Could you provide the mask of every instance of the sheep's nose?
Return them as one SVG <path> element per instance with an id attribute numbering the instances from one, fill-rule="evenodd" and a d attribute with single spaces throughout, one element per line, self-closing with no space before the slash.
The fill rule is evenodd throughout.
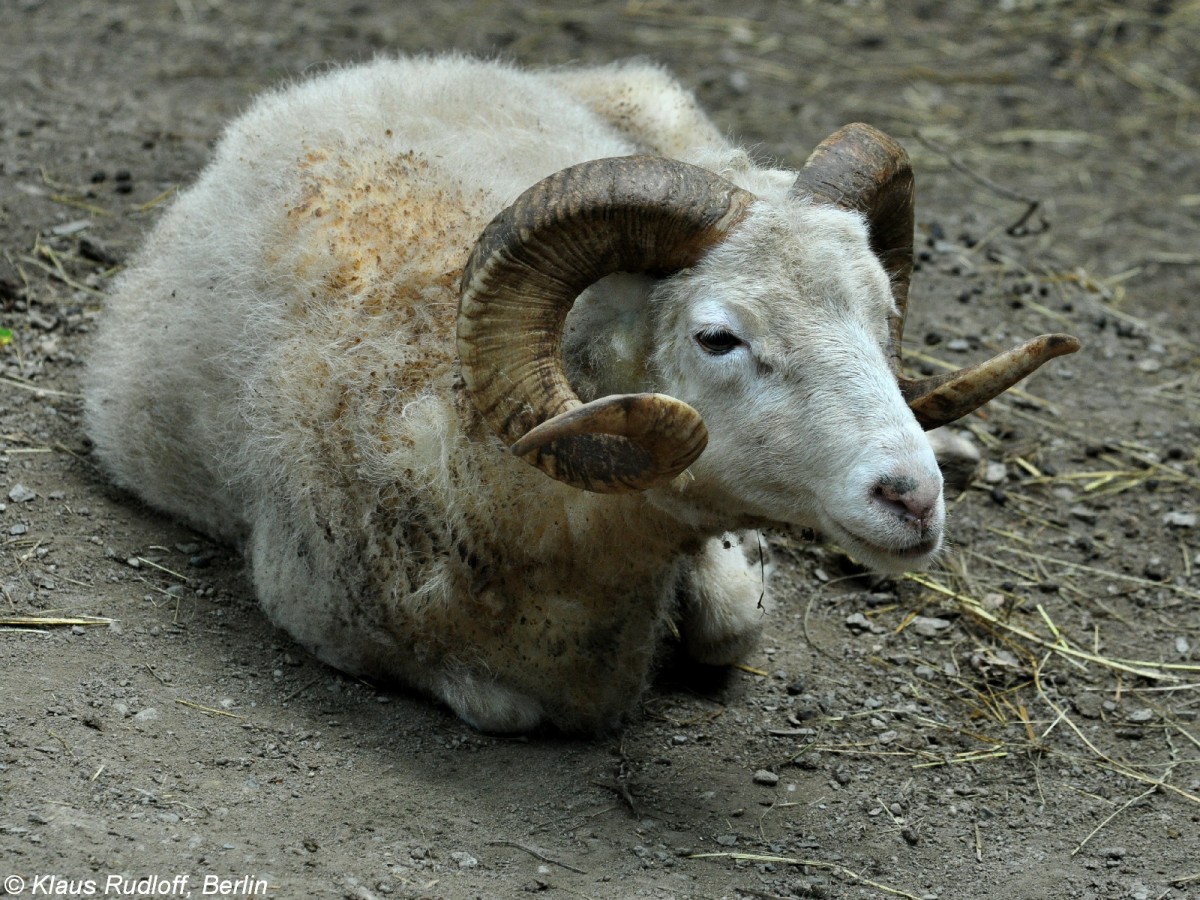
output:
<path id="1" fill-rule="evenodd" d="M 871 495 L 873 502 L 894 515 L 904 524 L 922 528 L 930 524 L 941 493 L 942 486 L 940 479 L 907 475 L 896 475 L 882 477 L 872 489 Z"/>

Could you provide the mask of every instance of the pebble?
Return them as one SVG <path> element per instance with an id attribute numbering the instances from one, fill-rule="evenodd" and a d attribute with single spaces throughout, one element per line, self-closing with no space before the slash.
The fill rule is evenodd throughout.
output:
<path id="1" fill-rule="evenodd" d="M 1100 696 L 1094 693 L 1083 693 L 1073 698 L 1072 703 L 1077 713 L 1086 718 L 1091 719 L 1101 719 L 1103 712 L 1103 701 Z"/>
<path id="2" fill-rule="evenodd" d="M 1187 657 L 1190 651 L 1190 645 L 1186 637 L 1182 636 L 1178 636 L 1175 640 L 1174 644 L 1176 652 L 1182 657 Z"/>
<path id="3" fill-rule="evenodd" d="M 912 622 L 910 626 L 917 634 L 926 637 L 933 637 L 943 630 L 950 627 L 951 622 L 945 619 L 933 617 L 917 616 Z"/>
<path id="4" fill-rule="evenodd" d="M 1130 712 L 1127 716 L 1127 721 L 1134 723 L 1146 723 L 1152 721 L 1154 717 L 1154 711 L 1148 708 L 1140 708 Z"/>
<path id="5" fill-rule="evenodd" d="M 468 853 L 461 851 L 455 851 L 450 854 L 451 858 L 460 869 L 475 868 L 478 864 L 478 860 Z"/>
<path id="6" fill-rule="evenodd" d="M 1168 572 L 1161 557 L 1153 556 L 1146 563 L 1143 570 L 1143 575 L 1148 579 L 1154 581 L 1165 581 L 1168 576 Z"/>
<path id="7" fill-rule="evenodd" d="M 156 708 L 148 707 L 143 709 L 133 716 L 133 720 L 139 722 L 148 722 L 157 720 L 160 716 L 159 712 Z"/>
<path id="8" fill-rule="evenodd" d="M 870 620 L 862 612 L 856 612 L 847 617 L 845 621 L 846 626 L 856 631 L 865 631 L 878 634 L 883 633 L 884 629 L 880 626 Z"/>
<path id="9" fill-rule="evenodd" d="M 1169 526 L 1181 528 L 1194 528 L 1197 524 L 1197 514 L 1192 512 L 1176 511 L 1172 511 L 1163 515 L 1162 519 L 1165 524 Z"/>
<path id="10" fill-rule="evenodd" d="M 1084 505 L 1077 505 L 1070 508 L 1069 512 L 1071 516 L 1089 525 L 1097 523 L 1098 515 L 1096 511 Z"/>
<path id="11" fill-rule="evenodd" d="M 37 493 L 31 489 L 20 483 L 16 483 L 8 492 L 8 498 L 11 502 L 18 503 L 29 502 L 33 500 L 37 497 Z"/>
<path id="12" fill-rule="evenodd" d="M 754 783 L 766 786 L 773 786 L 777 785 L 780 779 L 778 775 L 770 770 L 760 769 L 755 772 L 753 776 Z"/>
<path id="13" fill-rule="evenodd" d="M 50 229 L 51 234 L 58 236 L 69 236 L 77 234 L 91 227 L 93 222 L 89 219 L 80 219 L 53 226 Z"/>
<path id="14" fill-rule="evenodd" d="M 1003 462 L 993 461 L 986 462 L 983 479 L 986 483 L 994 485 L 1002 483 L 1007 477 L 1007 469 Z"/>

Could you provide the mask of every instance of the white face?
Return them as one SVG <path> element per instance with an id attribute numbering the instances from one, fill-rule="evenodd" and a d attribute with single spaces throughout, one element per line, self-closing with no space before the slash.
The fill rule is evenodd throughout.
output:
<path id="1" fill-rule="evenodd" d="M 930 444 L 903 400 L 885 357 L 887 316 L 894 308 L 886 274 L 868 248 L 864 226 L 853 215 L 826 208 L 801 206 L 784 212 L 759 207 L 726 243 L 714 249 L 700 265 L 665 282 L 656 302 L 662 303 L 654 367 L 663 379 L 663 390 L 697 408 L 709 431 L 709 446 L 690 470 L 695 479 L 680 492 L 658 491 L 654 500 L 700 522 L 715 516 L 741 523 L 770 522 L 818 528 L 862 561 L 880 571 L 901 571 L 925 566 L 941 547 L 944 519 L 941 476 Z"/>

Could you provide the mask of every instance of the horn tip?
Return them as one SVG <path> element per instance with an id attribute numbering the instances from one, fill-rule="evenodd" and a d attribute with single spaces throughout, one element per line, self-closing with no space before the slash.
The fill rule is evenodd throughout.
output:
<path id="1" fill-rule="evenodd" d="M 1082 343 L 1074 336 L 1062 333 L 1055 333 L 1042 336 L 1048 355 L 1054 357 L 1074 353 L 1081 349 Z"/>

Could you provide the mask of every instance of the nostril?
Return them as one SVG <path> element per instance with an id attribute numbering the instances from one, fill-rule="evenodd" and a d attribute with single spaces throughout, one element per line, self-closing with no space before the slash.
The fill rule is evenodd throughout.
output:
<path id="1" fill-rule="evenodd" d="M 872 489 L 872 497 L 875 502 L 907 523 L 927 523 L 936 504 L 940 492 L 920 484 L 917 479 L 907 476 L 881 478 Z"/>

